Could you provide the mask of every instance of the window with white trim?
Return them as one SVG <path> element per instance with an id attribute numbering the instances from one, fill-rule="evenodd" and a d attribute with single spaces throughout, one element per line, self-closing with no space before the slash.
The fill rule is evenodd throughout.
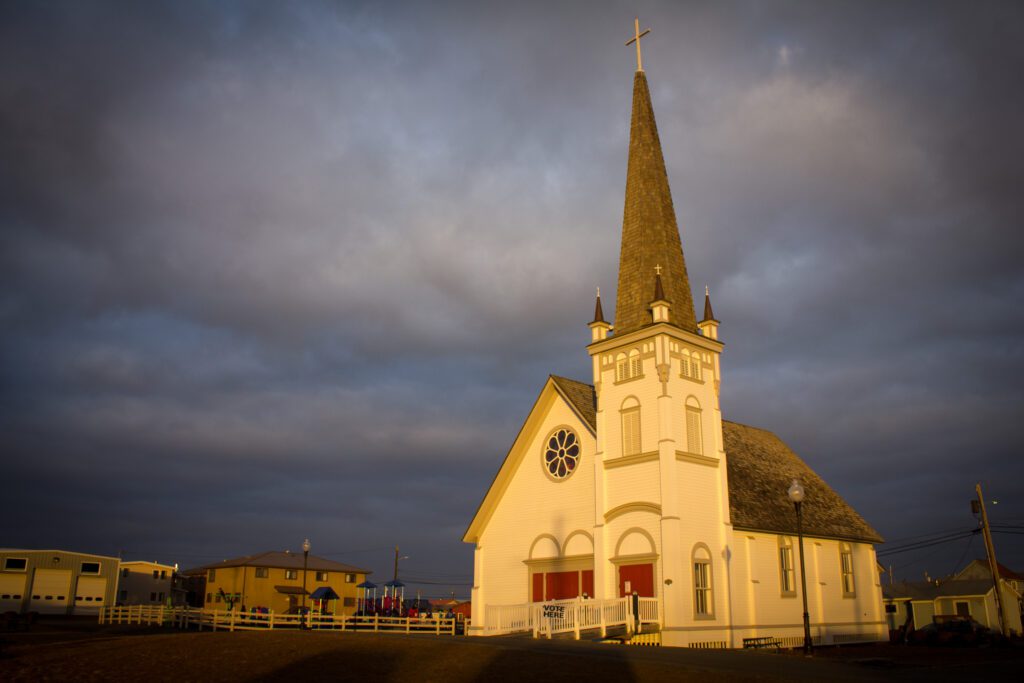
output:
<path id="1" fill-rule="evenodd" d="M 697 380 L 701 380 L 701 359 L 700 354 L 695 352 L 691 355 L 684 351 L 681 360 L 681 376 Z"/>
<path id="2" fill-rule="evenodd" d="M 623 456 L 635 455 L 641 453 L 641 430 L 640 407 L 637 399 L 629 398 L 624 402 L 620 411 L 622 434 L 622 452 Z"/>
<path id="3" fill-rule="evenodd" d="M 623 354 L 620 354 L 616 359 L 616 381 L 622 381 L 629 378 L 629 366 L 627 357 Z"/>
<path id="4" fill-rule="evenodd" d="M 779 540 L 779 558 L 780 580 L 780 587 L 782 595 L 795 595 L 795 572 L 793 558 L 793 549 L 791 539 L 780 535 Z"/>
<path id="5" fill-rule="evenodd" d="M 689 453 L 698 454 L 703 454 L 703 448 L 702 430 L 701 419 L 701 410 L 696 400 L 692 397 L 687 399 L 685 411 L 686 413 L 686 427 L 687 449 Z"/>
<path id="6" fill-rule="evenodd" d="M 640 353 L 637 349 L 633 349 L 628 355 L 624 354 L 618 354 L 616 361 L 616 381 L 619 382 L 626 380 L 633 379 L 642 376 L 642 362 Z"/>
<path id="7" fill-rule="evenodd" d="M 696 617 L 713 617 L 712 574 L 710 553 L 706 547 L 699 546 L 694 550 L 693 557 L 694 612 Z"/>
<path id="8" fill-rule="evenodd" d="M 854 569 L 852 548 L 849 543 L 840 543 L 840 550 L 841 583 L 844 596 L 851 596 L 855 595 Z"/>

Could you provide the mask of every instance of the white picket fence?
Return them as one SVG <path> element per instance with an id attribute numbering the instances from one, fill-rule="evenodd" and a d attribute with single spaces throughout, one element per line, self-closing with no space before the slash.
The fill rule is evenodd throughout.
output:
<path id="1" fill-rule="evenodd" d="M 511 605 L 486 605 L 481 632 L 486 636 L 520 633 L 532 633 L 534 637 L 545 636 L 549 638 L 555 634 L 572 632 L 575 638 L 579 639 L 581 631 L 598 629 L 601 636 L 606 636 L 608 627 L 625 626 L 629 632 L 640 631 L 644 623 L 661 624 L 660 601 L 656 598 L 639 598 L 639 619 L 633 614 L 631 597 L 623 597 L 603 600 L 581 598 Z"/>
<path id="2" fill-rule="evenodd" d="M 436 635 L 455 635 L 457 619 L 438 616 L 399 617 L 327 615 L 310 613 L 305 615 L 268 613 L 258 614 L 247 612 L 193 608 L 136 605 L 132 606 L 113 606 L 102 609 L 99 614 L 99 624 L 132 624 L 167 625 L 183 629 L 240 631 L 247 630 L 298 629 L 345 631 L 366 631 L 392 633 L 432 633 Z"/>

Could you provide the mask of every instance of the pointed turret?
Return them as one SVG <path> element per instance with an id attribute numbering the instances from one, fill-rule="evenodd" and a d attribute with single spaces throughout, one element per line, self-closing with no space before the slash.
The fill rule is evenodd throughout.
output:
<path id="1" fill-rule="evenodd" d="M 705 298 L 704 313 L 702 322 L 705 321 L 715 321 L 715 319 L 710 300 L 709 289 L 707 285 L 705 287 Z"/>
<path id="2" fill-rule="evenodd" d="M 649 273 L 660 264 L 666 299 L 672 302 L 673 324 L 688 331 L 695 332 L 697 328 L 692 298 L 664 161 L 645 74 L 639 70 L 635 73 L 629 151 L 615 321 L 616 337 L 626 334 L 654 322 L 649 305 Z"/>
<path id="3" fill-rule="evenodd" d="M 594 342 L 606 339 L 611 328 L 610 324 L 604 320 L 600 294 L 600 288 L 598 287 L 596 293 L 596 298 L 594 319 L 589 325 L 592 331 L 592 340 Z"/>
<path id="4" fill-rule="evenodd" d="M 660 265 L 655 267 L 656 274 L 655 278 L 654 297 L 649 306 L 652 316 L 652 322 L 669 322 L 669 313 L 670 303 L 666 298 L 660 272 L 661 268 Z"/>
<path id="5" fill-rule="evenodd" d="M 719 321 L 715 319 L 710 300 L 709 289 L 707 285 L 705 287 L 705 297 L 704 314 L 703 318 L 698 324 L 701 334 L 710 339 L 717 339 L 718 335 L 718 329 Z"/>

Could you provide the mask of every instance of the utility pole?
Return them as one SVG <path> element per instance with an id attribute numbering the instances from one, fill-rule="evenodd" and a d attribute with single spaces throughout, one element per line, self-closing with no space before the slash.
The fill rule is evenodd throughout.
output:
<path id="1" fill-rule="evenodd" d="M 981 483 L 976 484 L 977 501 L 972 501 L 972 507 L 975 513 L 980 512 L 981 518 L 983 535 L 995 592 L 995 596 L 1001 631 L 1004 636 L 1008 636 L 1003 607 L 1000 585 L 1000 579 L 993 542 L 991 536 L 989 524 L 982 494 Z"/>
<path id="2" fill-rule="evenodd" d="M 399 546 L 395 545 L 394 569 L 393 579 L 397 582 L 398 578 L 398 572 L 399 550 Z"/>

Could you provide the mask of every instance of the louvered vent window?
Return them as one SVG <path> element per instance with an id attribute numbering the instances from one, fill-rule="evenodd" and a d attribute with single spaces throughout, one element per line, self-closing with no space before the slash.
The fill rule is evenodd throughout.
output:
<path id="1" fill-rule="evenodd" d="M 695 353 L 692 357 L 684 355 L 681 359 L 681 376 L 697 380 L 701 380 L 701 361 L 699 355 Z"/>
<path id="2" fill-rule="evenodd" d="M 642 376 L 642 363 L 639 351 L 634 349 L 628 356 L 621 354 L 616 361 L 616 381 L 622 381 L 636 378 Z"/>
<path id="3" fill-rule="evenodd" d="M 701 412 L 699 408 L 691 406 L 686 406 L 687 447 L 689 452 L 695 454 L 702 454 Z"/>
<path id="4" fill-rule="evenodd" d="M 640 409 L 637 407 L 628 409 L 622 410 L 622 430 L 623 452 L 624 456 L 639 454 L 641 450 L 640 427 Z"/>
<path id="5" fill-rule="evenodd" d="M 617 360 L 616 367 L 616 381 L 622 381 L 629 378 L 629 361 L 624 355 Z"/>

